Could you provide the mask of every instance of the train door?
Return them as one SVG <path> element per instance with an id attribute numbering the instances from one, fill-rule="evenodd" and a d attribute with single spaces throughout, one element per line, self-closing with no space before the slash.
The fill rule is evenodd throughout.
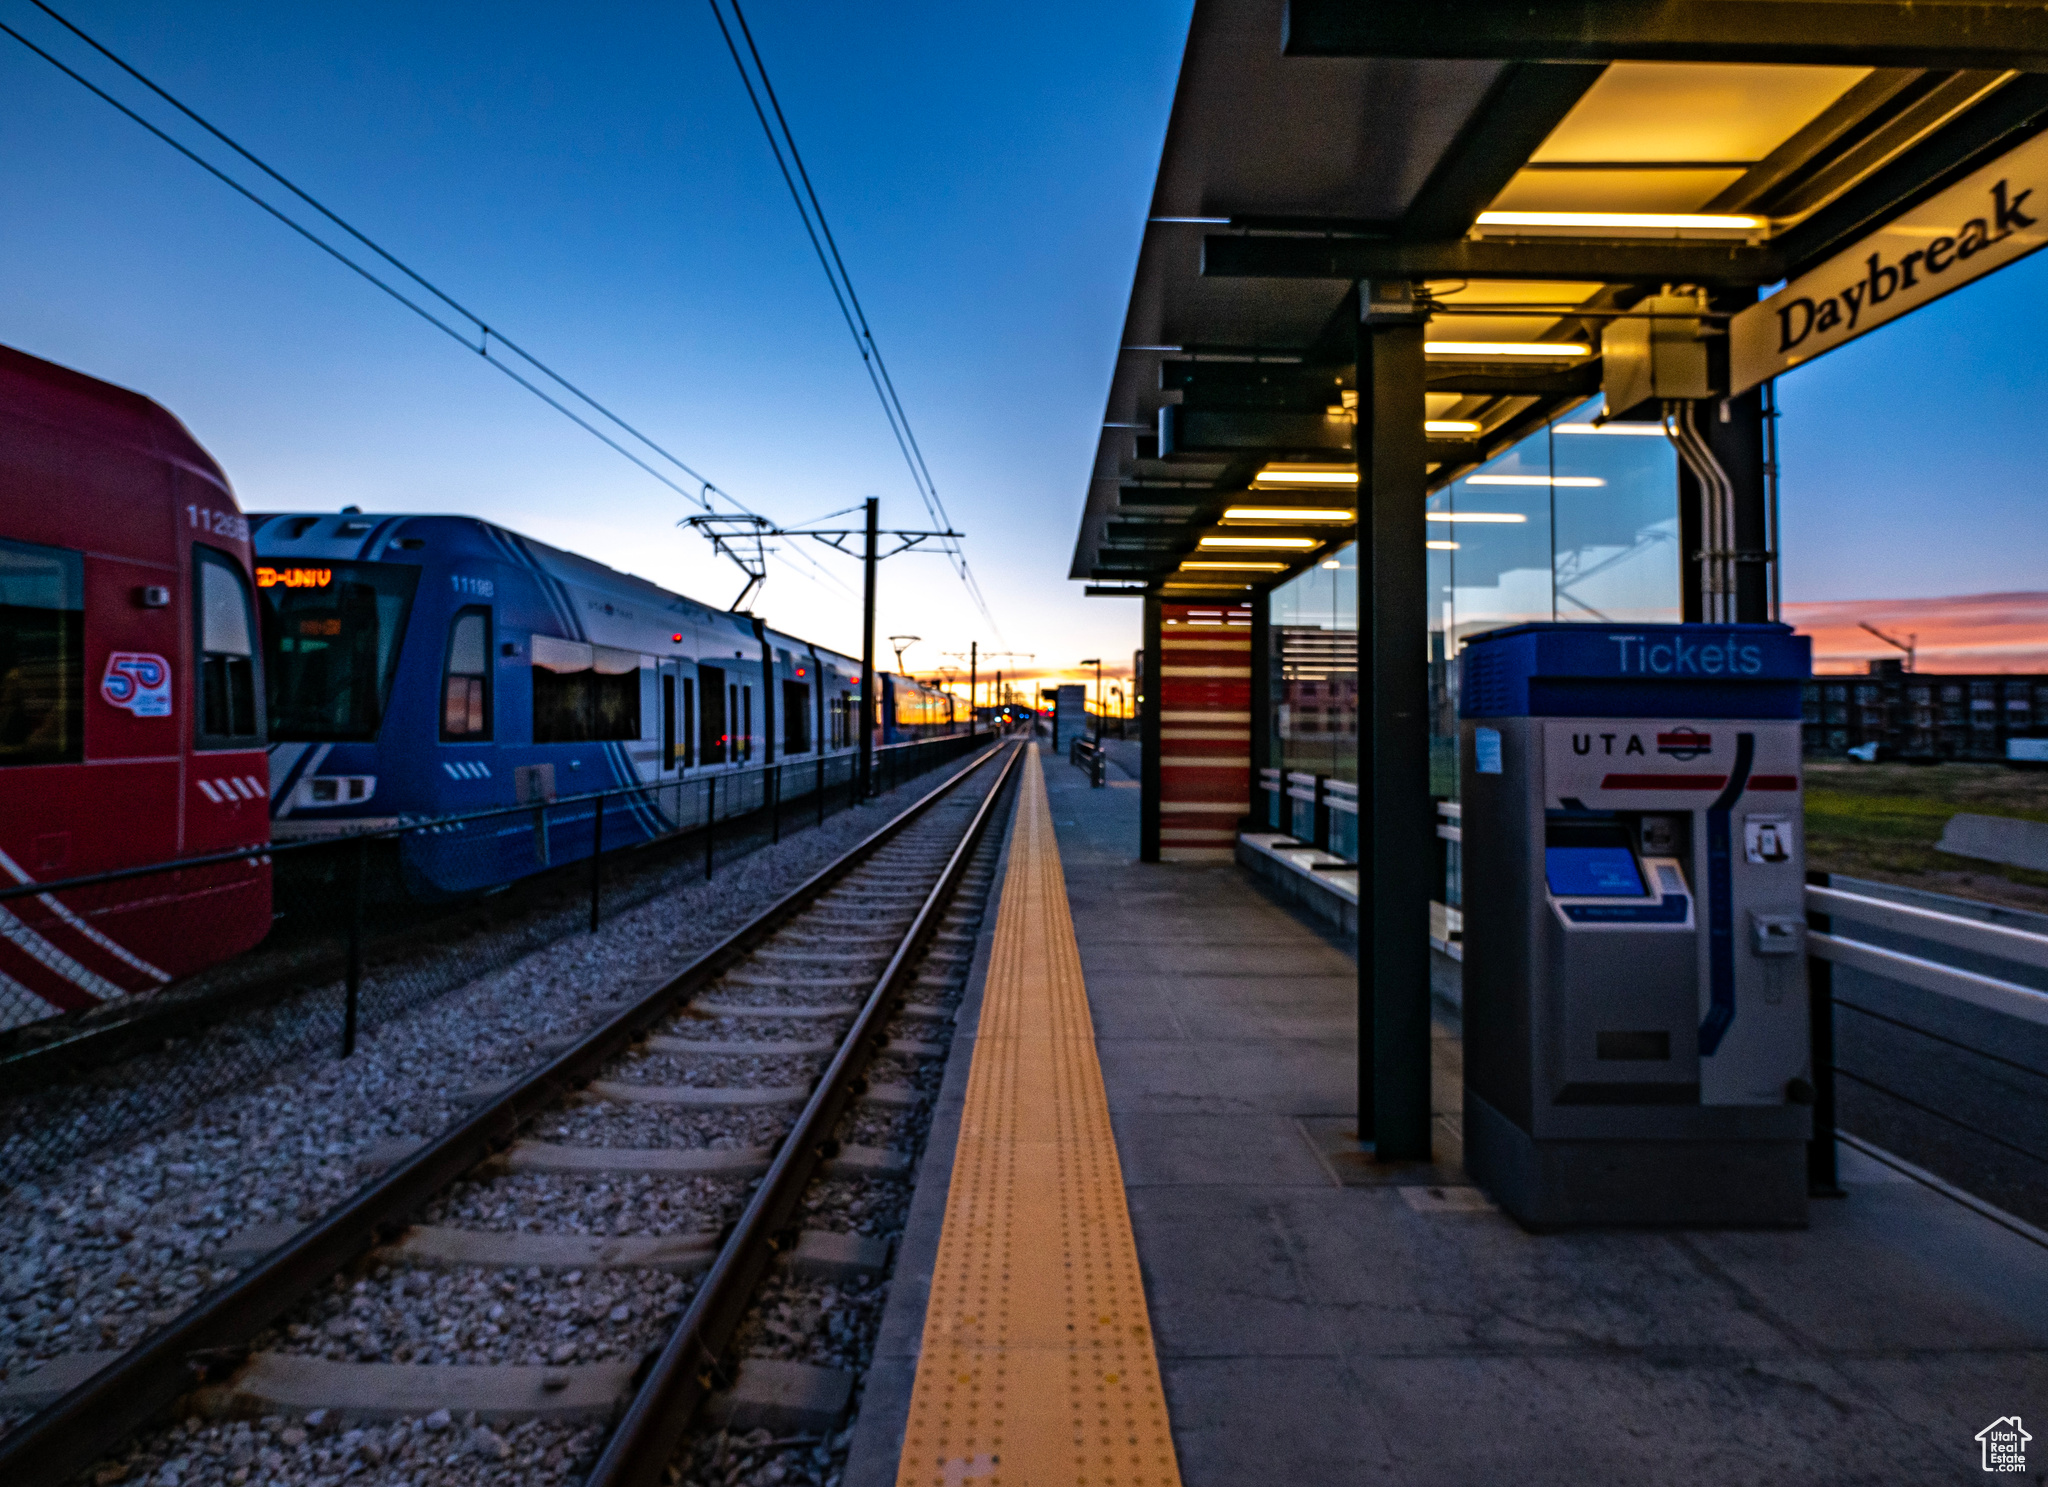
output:
<path id="1" fill-rule="evenodd" d="M 805 682 L 787 679 L 781 682 L 782 696 L 781 714 L 783 727 L 782 752 L 786 757 L 809 752 L 811 747 L 809 723 L 809 687 Z"/>
<path id="2" fill-rule="evenodd" d="M 267 781 L 267 766 L 254 608 L 245 570 L 236 557 L 209 546 L 194 544 L 191 557 L 194 672 L 191 781 L 207 804 L 187 811 L 185 842 L 186 851 L 215 851 L 243 845 L 254 826 L 247 818 L 251 799 L 263 807 L 263 829 L 268 829 L 267 789 L 256 793 L 252 782 Z"/>
<path id="3" fill-rule="evenodd" d="M 738 713 L 740 720 L 738 757 L 743 760 L 752 759 L 754 738 L 753 725 L 752 690 L 751 685 L 741 685 L 737 687 L 738 697 Z"/>

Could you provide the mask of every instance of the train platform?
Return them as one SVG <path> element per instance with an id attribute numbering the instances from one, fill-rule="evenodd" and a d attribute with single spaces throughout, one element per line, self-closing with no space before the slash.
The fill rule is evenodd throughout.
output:
<path id="1" fill-rule="evenodd" d="M 1933 1481 L 1980 1474 L 1978 1432 L 2004 1418 L 2039 1413 L 2048 1390 L 2048 1247 L 1856 1150 L 1842 1148 L 1843 1200 L 1817 1201 L 1806 1232 L 1614 1231 L 1530 1235 L 1489 1205 L 1457 1166 L 1460 1061 L 1455 1008 L 1441 1001 L 1435 1048 L 1436 1164 L 1380 1168 L 1355 1142 L 1355 960 L 1347 947 L 1268 896 L 1237 866 L 1136 863 L 1136 792 L 1089 788 L 1085 775 L 1042 747 L 1043 792 L 1027 786 L 958 1036 L 975 1058 L 950 1062 L 846 1486 L 1010 1480 L 1024 1481 L 1314 1482 Z M 989 1136 L 971 1086 L 999 1068 L 975 1028 L 982 997 L 1010 997 L 1060 955 L 1043 942 L 1070 926 L 1123 1198 L 1091 1190 L 1085 1222 L 1059 1207 L 1062 1185 L 1101 1183 L 1072 1153 L 1103 1133 L 1070 1123 L 996 1171 L 960 1155 Z M 1078 1264 L 1114 1272 L 1125 1242 L 1136 1253 L 1144 1295 L 1118 1298 L 1122 1329 L 1148 1328 L 1172 1441 L 1163 1453 L 1135 1413 L 1095 1416 L 1087 1350 L 1060 1345 L 1060 1278 Z M 1038 1342 L 965 1369 L 957 1338 L 964 1284 Z M 1041 1450 L 1128 1425 L 1134 1452 L 1114 1472 L 1058 1474 Z M 1011 1406 L 1007 1440 L 946 1456 L 930 1449 L 940 1427 L 967 1442 L 972 1391 Z M 1033 1187 L 1043 1212 L 1010 1230 L 988 1223 L 990 1177 Z M 1036 907 L 1025 923 L 1012 900 L 1062 878 L 1070 916 Z"/>

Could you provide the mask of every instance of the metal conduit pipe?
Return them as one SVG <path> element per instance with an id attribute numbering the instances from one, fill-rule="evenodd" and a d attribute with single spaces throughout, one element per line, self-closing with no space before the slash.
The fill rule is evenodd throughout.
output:
<path id="1" fill-rule="evenodd" d="M 1735 590 L 1734 573 L 1735 545 L 1733 484 L 1695 424 L 1693 403 L 1687 400 L 1670 400 L 1663 403 L 1665 433 L 1701 487 L 1702 586 L 1703 590 L 1702 618 L 1709 623 L 1726 623 L 1734 621 Z"/>

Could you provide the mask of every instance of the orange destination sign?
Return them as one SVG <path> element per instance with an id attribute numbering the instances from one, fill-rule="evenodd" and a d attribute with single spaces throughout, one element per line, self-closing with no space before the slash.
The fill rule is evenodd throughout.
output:
<path id="1" fill-rule="evenodd" d="M 264 588 L 278 587 L 297 588 L 325 588 L 332 582 L 332 570 L 328 568 L 300 567 L 275 568 L 268 566 L 257 566 L 256 573 L 258 586 Z"/>

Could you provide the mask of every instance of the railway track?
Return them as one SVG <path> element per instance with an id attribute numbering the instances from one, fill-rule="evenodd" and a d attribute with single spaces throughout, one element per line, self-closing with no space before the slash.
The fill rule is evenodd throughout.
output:
<path id="1" fill-rule="evenodd" d="M 402 1156 L 378 1179 L 0 1440 L 0 1481 L 161 1481 L 410 1480 L 559 1480 L 573 1471 L 592 1486 L 662 1481 L 706 1399 L 713 1427 L 814 1438 L 842 1413 L 856 1381 L 848 1370 L 767 1355 L 732 1366 L 734 1337 L 789 1338 L 788 1322 L 747 1314 L 772 1265 L 782 1292 L 864 1295 L 889 1256 L 858 1216 L 885 1213 L 906 1182 L 993 874 L 999 814 L 1020 750 L 992 749 L 656 990 L 621 1004 L 509 1088 L 484 1094 L 468 1119 Z"/>

